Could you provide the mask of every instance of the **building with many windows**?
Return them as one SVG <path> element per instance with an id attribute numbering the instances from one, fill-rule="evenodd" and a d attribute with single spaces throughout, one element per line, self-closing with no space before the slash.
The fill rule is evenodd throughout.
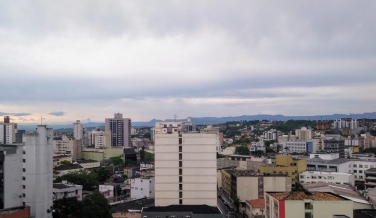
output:
<path id="1" fill-rule="evenodd" d="M 354 175 L 349 173 L 332 172 L 312 171 L 307 171 L 300 173 L 299 179 L 300 183 L 323 183 L 342 184 L 349 184 L 354 186 Z"/>
<path id="2" fill-rule="evenodd" d="M 4 122 L 0 123 L 0 144 L 11 144 L 16 142 L 16 141 L 17 123 L 10 123 L 10 118 L 9 116 L 5 116 L 4 118 Z"/>
<path id="3" fill-rule="evenodd" d="M 154 198 L 155 194 L 154 187 L 154 178 L 152 177 L 139 177 L 141 178 L 137 178 L 131 179 L 131 182 L 130 187 L 131 185 L 130 196 L 131 200 L 134 200 L 144 198 Z"/>
<path id="4" fill-rule="evenodd" d="M 265 212 L 266 218 L 303 218 L 301 217 L 310 218 L 333 218 L 334 215 L 340 215 L 349 217 L 353 218 L 353 203 L 352 201 L 335 194 L 330 193 L 314 192 L 295 191 L 293 192 L 265 192 Z"/>
<path id="5" fill-rule="evenodd" d="M 216 156 L 218 139 L 218 135 L 193 132 L 195 129 L 189 118 L 186 122 L 157 122 L 155 125 L 155 206 L 164 206 L 178 204 L 182 205 L 205 204 L 211 206 L 217 206 L 217 185 L 216 168 L 217 162 Z"/>
<path id="6" fill-rule="evenodd" d="M 105 132 L 109 131 L 111 134 L 111 147 L 120 147 L 129 148 L 131 145 L 131 119 L 129 118 L 123 118 L 123 115 L 120 113 L 116 113 L 113 118 L 106 118 L 105 121 Z"/>

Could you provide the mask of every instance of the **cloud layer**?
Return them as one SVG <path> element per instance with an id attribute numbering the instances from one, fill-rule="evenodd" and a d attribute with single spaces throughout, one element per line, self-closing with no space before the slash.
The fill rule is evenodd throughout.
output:
<path id="1" fill-rule="evenodd" d="M 375 2 L 316 1 L 312 2 L 280 1 L 191 1 L 187 2 L 167 1 L 162 2 L 138 1 L 134 2 L 114 1 L 104 3 L 100 1 L 78 1 L 69 0 L 60 2 L 37 1 L 32 3 L 25 1 L 0 1 L 0 74 L 9 81 L 0 86 L 0 111 L 31 111 L 25 119 L 33 120 L 42 115 L 50 122 L 65 122 L 87 117 L 94 121 L 102 121 L 116 112 L 120 112 L 136 121 L 148 120 L 154 118 L 172 118 L 175 113 L 180 117 L 193 116 L 228 116 L 263 113 L 293 115 L 309 115 L 335 113 L 360 113 L 373 110 L 376 105 L 374 90 L 376 83 L 376 26 L 372 23 L 376 19 Z"/>

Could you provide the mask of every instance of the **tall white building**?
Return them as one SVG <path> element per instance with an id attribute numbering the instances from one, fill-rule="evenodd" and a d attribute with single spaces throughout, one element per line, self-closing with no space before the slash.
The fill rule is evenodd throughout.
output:
<path id="1" fill-rule="evenodd" d="M 16 142 L 16 141 L 17 123 L 10 123 L 10 118 L 9 116 L 5 116 L 4 118 L 4 122 L 0 123 L 0 144 L 11 144 Z"/>
<path id="2" fill-rule="evenodd" d="M 157 122 L 155 126 L 155 206 L 166 206 L 174 204 L 192 205 L 205 204 L 211 206 L 217 206 L 217 188 L 216 165 L 216 158 L 217 134 L 206 134 L 194 132 L 194 126 L 189 120 L 186 122 Z"/>
<path id="3" fill-rule="evenodd" d="M 295 131 L 295 135 L 298 140 L 308 140 L 312 139 L 312 129 L 305 127 L 301 127 L 303 128 L 297 129 Z"/>
<path id="4" fill-rule="evenodd" d="M 105 121 L 105 132 L 109 131 L 111 134 L 111 138 L 110 143 L 111 141 L 111 147 L 120 147 L 129 148 L 131 145 L 131 119 L 129 118 L 123 118 L 123 115 L 120 113 L 116 113 L 113 118 L 106 118 Z"/>
<path id="5" fill-rule="evenodd" d="M 359 127 L 358 121 L 356 119 L 346 118 L 343 118 L 336 120 L 333 122 L 333 126 L 334 128 L 343 129 L 343 128 L 356 129 Z"/>
<path id="6" fill-rule="evenodd" d="M 80 120 L 76 120 L 75 124 L 74 122 L 73 125 L 73 135 L 74 139 L 78 140 L 82 140 L 83 138 L 84 130 L 82 124 L 81 125 Z"/>

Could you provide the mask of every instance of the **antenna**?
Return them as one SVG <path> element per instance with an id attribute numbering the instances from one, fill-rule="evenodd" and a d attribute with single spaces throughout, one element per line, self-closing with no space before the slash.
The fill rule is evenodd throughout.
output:
<path id="1" fill-rule="evenodd" d="M 174 117 L 175 123 L 177 121 L 177 117 L 178 117 L 175 113 Z"/>

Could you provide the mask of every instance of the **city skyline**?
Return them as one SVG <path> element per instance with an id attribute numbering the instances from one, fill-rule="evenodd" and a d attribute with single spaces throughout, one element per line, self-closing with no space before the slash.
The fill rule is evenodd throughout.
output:
<path id="1" fill-rule="evenodd" d="M 147 121 L 153 119 L 173 119 L 174 113 L 181 119 L 189 116 L 200 117 L 237 116 L 247 114 L 317 115 L 323 114 L 372 112 L 376 105 L 376 97 L 373 93 L 376 79 L 375 42 L 376 27 L 372 21 L 376 19 L 373 9 L 376 3 L 326 1 L 304 2 L 287 1 L 283 2 L 203 1 L 176 2 L 172 1 L 153 3 L 143 1 L 131 2 L 116 1 L 103 3 L 99 1 L 29 2 L 2 1 L 0 5 L 0 70 L 3 80 L 0 90 L 0 115 L 10 115 L 14 123 L 40 123 L 41 116 L 49 123 L 68 123 L 76 120 L 102 122 L 114 113 L 121 113 L 135 121 Z"/>

